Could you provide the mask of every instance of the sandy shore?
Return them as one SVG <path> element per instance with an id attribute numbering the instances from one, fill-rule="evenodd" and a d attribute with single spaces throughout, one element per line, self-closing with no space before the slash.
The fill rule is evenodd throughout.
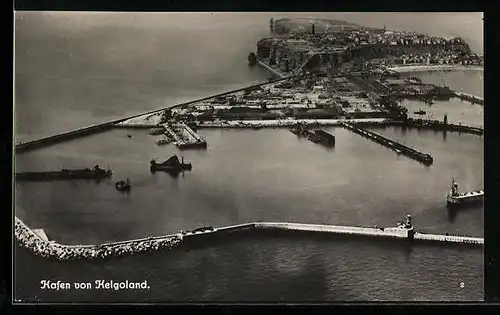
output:
<path id="1" fill-rule="evenodd" d="M 404 66 L 390 67 L 386 69 L 394 71 L 401 73 L 418 72 L 439 71 L 461 71 L 468 70 L 483 71 L 485 67 L 478 66 L 474 66 L 452 65 L 417 65 L 413 66 Z"/>

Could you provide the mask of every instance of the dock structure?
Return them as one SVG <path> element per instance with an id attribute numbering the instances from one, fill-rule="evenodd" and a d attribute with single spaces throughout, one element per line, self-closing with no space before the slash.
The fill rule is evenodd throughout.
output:
<path id="1" fill-rule="evenodd" d="M 362 129 L 354 125 L 349 123 L 343 122 L 342 125 L 347 129 L 355 133 L 365 137 L 376 142 L 385 146 L 395 151 L 396 153 L 405 155 L 422 163 L 427 166 L 433 165 L 433 159 L 431 155 L 424 153 L 418 151 L 398 142 L 394 141 L 376 133 Z"/>
<path id="2" fill-rule="evenodd" d="M 483 105 L 484 105 L 484 98 L 479 96 L 467 93 L 461 92 L 455 92 L 455 96 L 460 99 L 463 100 L 468 101 L 474 104 Z"/>
<path id="3" fill-rule="evenodd" d="M 181 122 L 179 123 L 171 124 L 167 124 L 167 123 L 163 125 L 165 129 L 165 134 L 168 138 L 172 139 L 177 147 L 182 150 L 185 149 L 197 148 L 206 149 L 207 147 L 207 142 L 202 138 L 188 126 L 185 123 Z"/>

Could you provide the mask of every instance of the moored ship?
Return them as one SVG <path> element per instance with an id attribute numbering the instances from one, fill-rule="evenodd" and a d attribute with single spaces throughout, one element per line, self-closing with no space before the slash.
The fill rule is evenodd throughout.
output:
<path id="1" fill-rule="evenodd" d="M 450 190 L 446 198 L 448 207 L 458 207 L 460 206 L 483 202 L 484 196 L 484 191 L 482 190 L 473 191 L 464 193 L 460 193 L 458 184 L 453 178 Z"/>
<path id="2" fill-rule="evenodd" d="M 176 155 L 174 155 L 162 163 L 156 163 L 156 160 L 154 159 L 150 161 L 150 168 L 151 172 L 159 171 L 176 172 L 181 172 L 185 170 L 189 170 L 189 172 L 192 168 L 192 164 L 190 163 L 184 163 L 184 159 L 183 156 L 181 162 Z"/>
<path id="3" fill-rule="evenodd" d="M 93 169 L 86 168 L 84 169 L 77 169 L 73 170 L 63 169 L 60 171 L 34 172 L 21 172 L 15 174 L 15 180 L 31 181 L 54 180 L 82 179 L 94 179 L 98 180 L 111 177 L 113 172 L 109 169 L 104 169 L 100 168 L 99 165 L 95 165 Z"/>

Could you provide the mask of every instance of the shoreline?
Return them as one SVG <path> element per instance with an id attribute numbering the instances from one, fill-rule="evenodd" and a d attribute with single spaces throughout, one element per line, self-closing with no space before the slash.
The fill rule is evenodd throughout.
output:
<path id="1" fill-rule="evenodd" d="M 484 71 L 484 67 L 480 66 L 475 66 L 453 65 L 412 65 L 408 66 L 402 66 L 388 67 L 387 70 L 396 72 L 401 73 L 423 72 L 446 71 L 466 71 L 470 70 L 479 71 Z"/>

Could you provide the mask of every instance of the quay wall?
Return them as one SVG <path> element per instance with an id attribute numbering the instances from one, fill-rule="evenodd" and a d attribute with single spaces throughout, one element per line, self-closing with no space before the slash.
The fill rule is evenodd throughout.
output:
<path id="1" fill-rule="evenodd" d="M 381 118 L 370 118 L 368 119 L 354 119 L 356 120 L 348 119 L 293 119 L 271 120 L 239 120 L 229 121 L 207 122 L 201 123 L 197 126 L 200 128 L 247 128 L 260 127 L 277 128 L 292 127 L 298 123 L 313 126 L 341 126 L 345 122 L 357 125 L 359 124 L 374 125 L 382 125 L 391 123 L 391 119 Z"/>
<path id="2" fill-rule="evenodd" d="M 21 143 L 15 145 L 15 152 L 18 153 L 36 149 L 61 142 L 86 136 L 91 134 L 105 131 L 115 127 L 121 123 L 131 119 L 146 115 L 158 113 L 167 109 L 172 109 L 189 105 L 217 97 L 239 92 L 243 91 L 250 88 L 258 87 L 286 80 L 294 76 L 288 77 L 280 77 L 279 79 L 244 87 L 194 100 L 142 113 L 126 117 L 113 120 L 100 124 L 79 128 L 75 130 L 60 133 L 55 135 Z M 133 125 L 128 124 L 125 126 L 117 126 L 124 128 L 129 128 Z"/>

